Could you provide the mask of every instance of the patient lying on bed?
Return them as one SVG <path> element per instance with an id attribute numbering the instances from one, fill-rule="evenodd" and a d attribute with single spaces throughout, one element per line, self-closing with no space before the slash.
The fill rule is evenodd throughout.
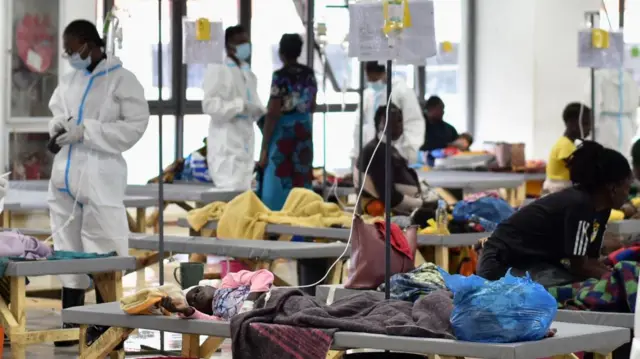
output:
<path id="1" fill-rule="evenodd" d="M 161 307 L 172 313 L 178 313 L 180 317 L 187 319 L 222 320 L 228 320 L 235 315 L 244 311 L 253 309 L 253 302 L 264 293 L 269 291 L 274 279 L 273 274 L 266 270 L 259 270 L 255 272 L 243 271 L 227 274 L 217 286 L 195 286 L 186 290 L 186 302 L 166 297 L 161 300 Z"/>

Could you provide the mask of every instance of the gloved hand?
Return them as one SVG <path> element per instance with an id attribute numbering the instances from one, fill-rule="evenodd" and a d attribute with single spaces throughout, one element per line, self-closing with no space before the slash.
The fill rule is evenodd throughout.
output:
<path id="1" fill-rule="evenodd" d="M 266 109 L 263 107 L 259 105 L 252 103 L 248 102 L 244 105 L 249 115 L 253 117 L 259 117 L 266 113 Z"/>
<path id="2" fill-rule="evenodd" d="M 0 177 L 0 199 L 4 198 L 8 190 L 9 186 L 9 181 L 4 177 Z"/>
<path id="3" fill-rule="evenodd" d="M 68 126 L 67 132 L 58 137 L 56 142 L 59 146 L 63 146 L 78 143 L 82 141 L 84 136 L 84 127 L 81 123 L 80 125 L 76 125 Z"/>
<path id="4" fill-rule="evenodd" d="M 52 118 L 50 125 L 50 130 L 49 132 L 51 137 L 53 137 L 59 132 L 63 130 L 67 131 L 69 126 L 72 122 L 71 123 L 72 117 L 65 119 L 62 117 L 57 117 L 53 119 Z"/>

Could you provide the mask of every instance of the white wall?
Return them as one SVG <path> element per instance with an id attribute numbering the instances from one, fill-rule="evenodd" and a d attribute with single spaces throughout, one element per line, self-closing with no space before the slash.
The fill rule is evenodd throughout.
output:
<path id="1" fill-rule="evenodd" d="M 585 87 L 588 80 L 588 71 L 577 67 L 577 33 L 584 25 L 584 11 L 598 11 L 600 0 L 483 0 L 478 2 L 476 33 L 477 38 L 476 69 L 476 135 L 478 142 L 491 141 L 525 142 L 527 146 L 527 157 L 546 159 L 552 145 L 563 132 L 564 127 L 561 116 L 564 106 L 569 102 L 583 100 Z"/>

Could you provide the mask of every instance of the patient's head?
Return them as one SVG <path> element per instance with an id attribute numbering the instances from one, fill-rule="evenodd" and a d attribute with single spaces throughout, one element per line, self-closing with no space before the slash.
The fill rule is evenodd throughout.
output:
<path id="1" fill-rule="evenodd" d="M 388 125 L 391 131 L 391 136 L 393 141 L 397 140 L 402 136 L 403 132 L 403 115 L 401 110 L 394 104 L 390 104 L 389 109 L 389 118 Z M 374 118 L 376 129 L 378 133 L 383 133 L 385 125 L 385 121 L 387 114 L 387 106 L 380 106 L 376 111 Z"/>
<path id="2" fill-rule="evenodd" d="M 455 142 L 456 147 L 463 151 L 468 151 L 470 147 L 473 143 L 473 136 L 469 133 L 461 133 Z"/>
<path id="3" fill-rule="evenodd" d="M 213 314 L 212 305 L 216 288 L 209 286 L 197 286 L 189 291 L 186 295 L 186 299 L 189 305 L 199 311 L 206 314 L 211 315 Z"/>

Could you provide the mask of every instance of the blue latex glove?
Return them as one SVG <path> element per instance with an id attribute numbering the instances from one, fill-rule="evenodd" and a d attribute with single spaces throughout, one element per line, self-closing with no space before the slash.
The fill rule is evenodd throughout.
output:
<path id="1" fill-rule="evenodd" d="M 58 137 L 56 143 L 60 146 L 70 145 L 77 143 L 82 142 L 84 135 L 84 127 L 81 123 L 80 125 L 73 125 L 69 126 L 67 132 Z"/>

